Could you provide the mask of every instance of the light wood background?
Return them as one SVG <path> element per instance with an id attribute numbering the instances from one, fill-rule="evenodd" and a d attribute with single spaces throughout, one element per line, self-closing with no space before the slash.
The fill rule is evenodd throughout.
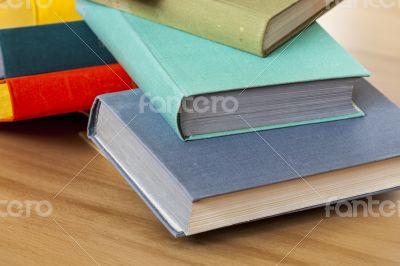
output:
<path id="1" fill-rule="evenodd" d="M 85 128 L 85 118 L 77 114 L 0 126 L 0 200 L 49 200 L 54 208 L 53 213 L 48 219 L 35 216 L 24 218 L 0 218 L 0 265 L 188 265 L 294 265 L 400 265 L 400 213 L 391 218 L 347 218 L 332 217 L 324 220 L 324 209 L 314 210 L 232 227 L 185 239 L 174 239 L 169 234 L 108 162 L 78 136 L 78 132 Z M 377 4 L 379 0 L 357 1 L 358 7 L 348 8 L 350 1 L 320 19 L 320 23 L 342 44 L 374 74 L 369 80 L 400 105 L 400 5 L 390 9 L 380 8 L 362 8 L 362 2 Z M 400 192 L 381 195 L 378 199 L 400 200 Z M 63 188 L 62 193 L 53 198 Z"/>

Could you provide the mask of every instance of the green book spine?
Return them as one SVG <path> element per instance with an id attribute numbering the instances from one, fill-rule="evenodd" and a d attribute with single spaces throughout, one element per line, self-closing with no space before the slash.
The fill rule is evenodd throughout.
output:
<path id="1" fill-rule="evenodd" d="M 265 34 L 272 18 L 284 11 L 302 0 L 256 0 L 252 1 L 234 0 L 225 1 L 207 0 L 163 0 L 153 1 L 131 0 L 92 0 L 95 2 L 124 11 L 129 12 L 141 17 L 185 31 L 202 37 L 217 42 L 261 56 L 265 56 L 285 41 L 296 34 L 313 21 L 316 16 L 310 17 L 308 21 L 286 36 L 284 36 L 267 51 L 264 50 L 264 44 Z M 329 6 L 340 1 L 327 1 L 325 4 Z M 328 7 L 323 11 L 328 11 Z"/>
<path id="2" fill-rule="evenodd" d="M 110 47 L 115 54 L 118 54 L 119 61 L 129 62 L 124 67 L 131 76 L 135 76 L 135 82 L 145 89 L 146 95 L 150 98 L 156 97 L 162 99 L 183 99 L 185 95 L 163 67 L 135 30 L 131 30 L 131 25 L 121 14 L 118 10 L 109 9 L 107 13 L 107 20 L 111 22 L 102 24 L 103 27 L 96 27 L 98 19 L 98 17 L 104 17 L 104 8 L 96 9 L 90 9 L 91 4 L 86 1 L 78 1 L 77 7 L 80 14 L 85 16 L 85 22 L 94 29 L 95 34 L 100 38 L 106 47 Z M 181 137 L 178 120 L 178 116 L 180 105 L 180 101 L 170 101 L 177 104 L 168 106 L 168 112 L 164 112 L 160 111 L 164 118 L 171 126 L 180 137 Z M 129 43 L 129 47 L 134 47 L 134 49 L 120 49 L 114 45 L 116 43 L 127 45 Z M 153 101 L 153 105 L 157 108 L 157 103 Z M 121 34 L 120 30 L 123 30 L 125 34 Z"/>

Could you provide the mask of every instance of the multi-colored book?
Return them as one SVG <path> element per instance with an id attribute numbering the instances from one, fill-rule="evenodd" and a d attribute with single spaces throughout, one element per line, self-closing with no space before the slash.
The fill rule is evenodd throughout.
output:
<path id="1" fill-rule="evenodd" d="M 294 126 L 359 117 L 364 113 L 352 102 L 352 90 L 358 79 L 369 75 L 368 71 L 355 60 L 331 37 L 318 24 L 314 24 L 301 34 L 265 58 L 260 57 L 152 22 L 130 14 L 85 0 L 77 0 L 77 8 L 88 24 L 105 45 L 138 84 L 153 105 L 163 116 L 181 139 L 192 140 Z M 232 108 L 224 108 L 223 103 L 231 104 Z M 228 101 L 215 101 L 221 98 Z"/>
<path id="2" fill-rule="evenodd" d="M 387 99 L 366 81 L 362 79 L 354 89 L 354 101 L 367 113 L 364 118 L 303 126 L 189 142 L 180 141 L 161 115 L 149 110 L 141 110 L 140 103 L 143 95 L 140 90 L 115 93 L 100 96 L 93 106 L 89 127 L 89 136 L 115 165 L 131 185 L 159 218 L 175 236 L 191 235 L 223 227 L 302 210 L 349 199 L 357 198 L 400 188 L 400 109 Z"/>
<path id="3" fill-rule="evenodd" d="M 136 86 L 130 77 L 92 32 L 83 21 L 16 28 L 0 30 L 0 122 L 6 122 L 15 121 L 84 110 L 89 109 L 95 97 L 104 93 L 113 92 L 130 89 Z"/>
<path id="4" fill-rule="evenodd" d="M 49 1 L 35 0 L 25 0 L 23 1 L 0 1 L 0 28 L 8 28 L 29 26 L 36 25 L 65 22 L 81 20 L 81 18 L 75 8 L 75 0 L 53 0 Z"/>
<path id="5" fill-rule="evenodd" d="M 317 18 L 332 8 L 342 0 L 258 0 L 254 1 L 234 0 L 219 1 L 211 0 L 163 0 L 153 1 L 131 0 L 92 0 L 95 2 L 119 9 L 150 20 L 163 24 L 227 45 L 261 56 L 267 55 L 286 41 L 308 26 Z"/>

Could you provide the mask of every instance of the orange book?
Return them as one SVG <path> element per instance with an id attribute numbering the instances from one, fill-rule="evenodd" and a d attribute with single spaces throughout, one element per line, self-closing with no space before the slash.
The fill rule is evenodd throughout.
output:
<path id="1" fill-rule="evenodd" d="M 136 88 L 136 85 L 122 67 L 118 64 L 112 64 L 49 73 L 18 77 L 6 79 L 0 81 L 0 122 L 9 122 L 41 117 L 86 110 L 90 109 L 95 97 L 101 94 Z"/>

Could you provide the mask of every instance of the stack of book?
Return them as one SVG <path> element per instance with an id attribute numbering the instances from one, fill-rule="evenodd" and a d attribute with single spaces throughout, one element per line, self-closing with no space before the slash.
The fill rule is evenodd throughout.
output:
<path id="1" fill-rule="evenodd" d="M 139 85 L 140 90 L 109 94 L 98 97 L 94 104 L 89 123 L 89 136 L 126 178 L 129 183 L 174 236 L 186 236 L 236 224 L 311 208 L 395 189 L 400 187 L 400 110 L 364 79 L 369 73 L 314 21 L 318 17 L 335 5 L 339 1 L 275 0 L 244 1 L 180 0 L 142 1 L 135 0 L 77 0 L 77 8 L 89 26 Z"/>
<path id="2" fill-rule="evenodd" d="M 0 122 L 8 122 L 86 110 L 90 109 L 95 97 L 101 94 L 129 89 L 135 87 L 134 82 L 89 28 L 76 11 L 74 1 L 52 1 L 45 5 L 39 1 L 32 0 L 17 8 L 1 8 L 0 33 Z M 7 3 L 2 4 L 7 7 Z"/>

